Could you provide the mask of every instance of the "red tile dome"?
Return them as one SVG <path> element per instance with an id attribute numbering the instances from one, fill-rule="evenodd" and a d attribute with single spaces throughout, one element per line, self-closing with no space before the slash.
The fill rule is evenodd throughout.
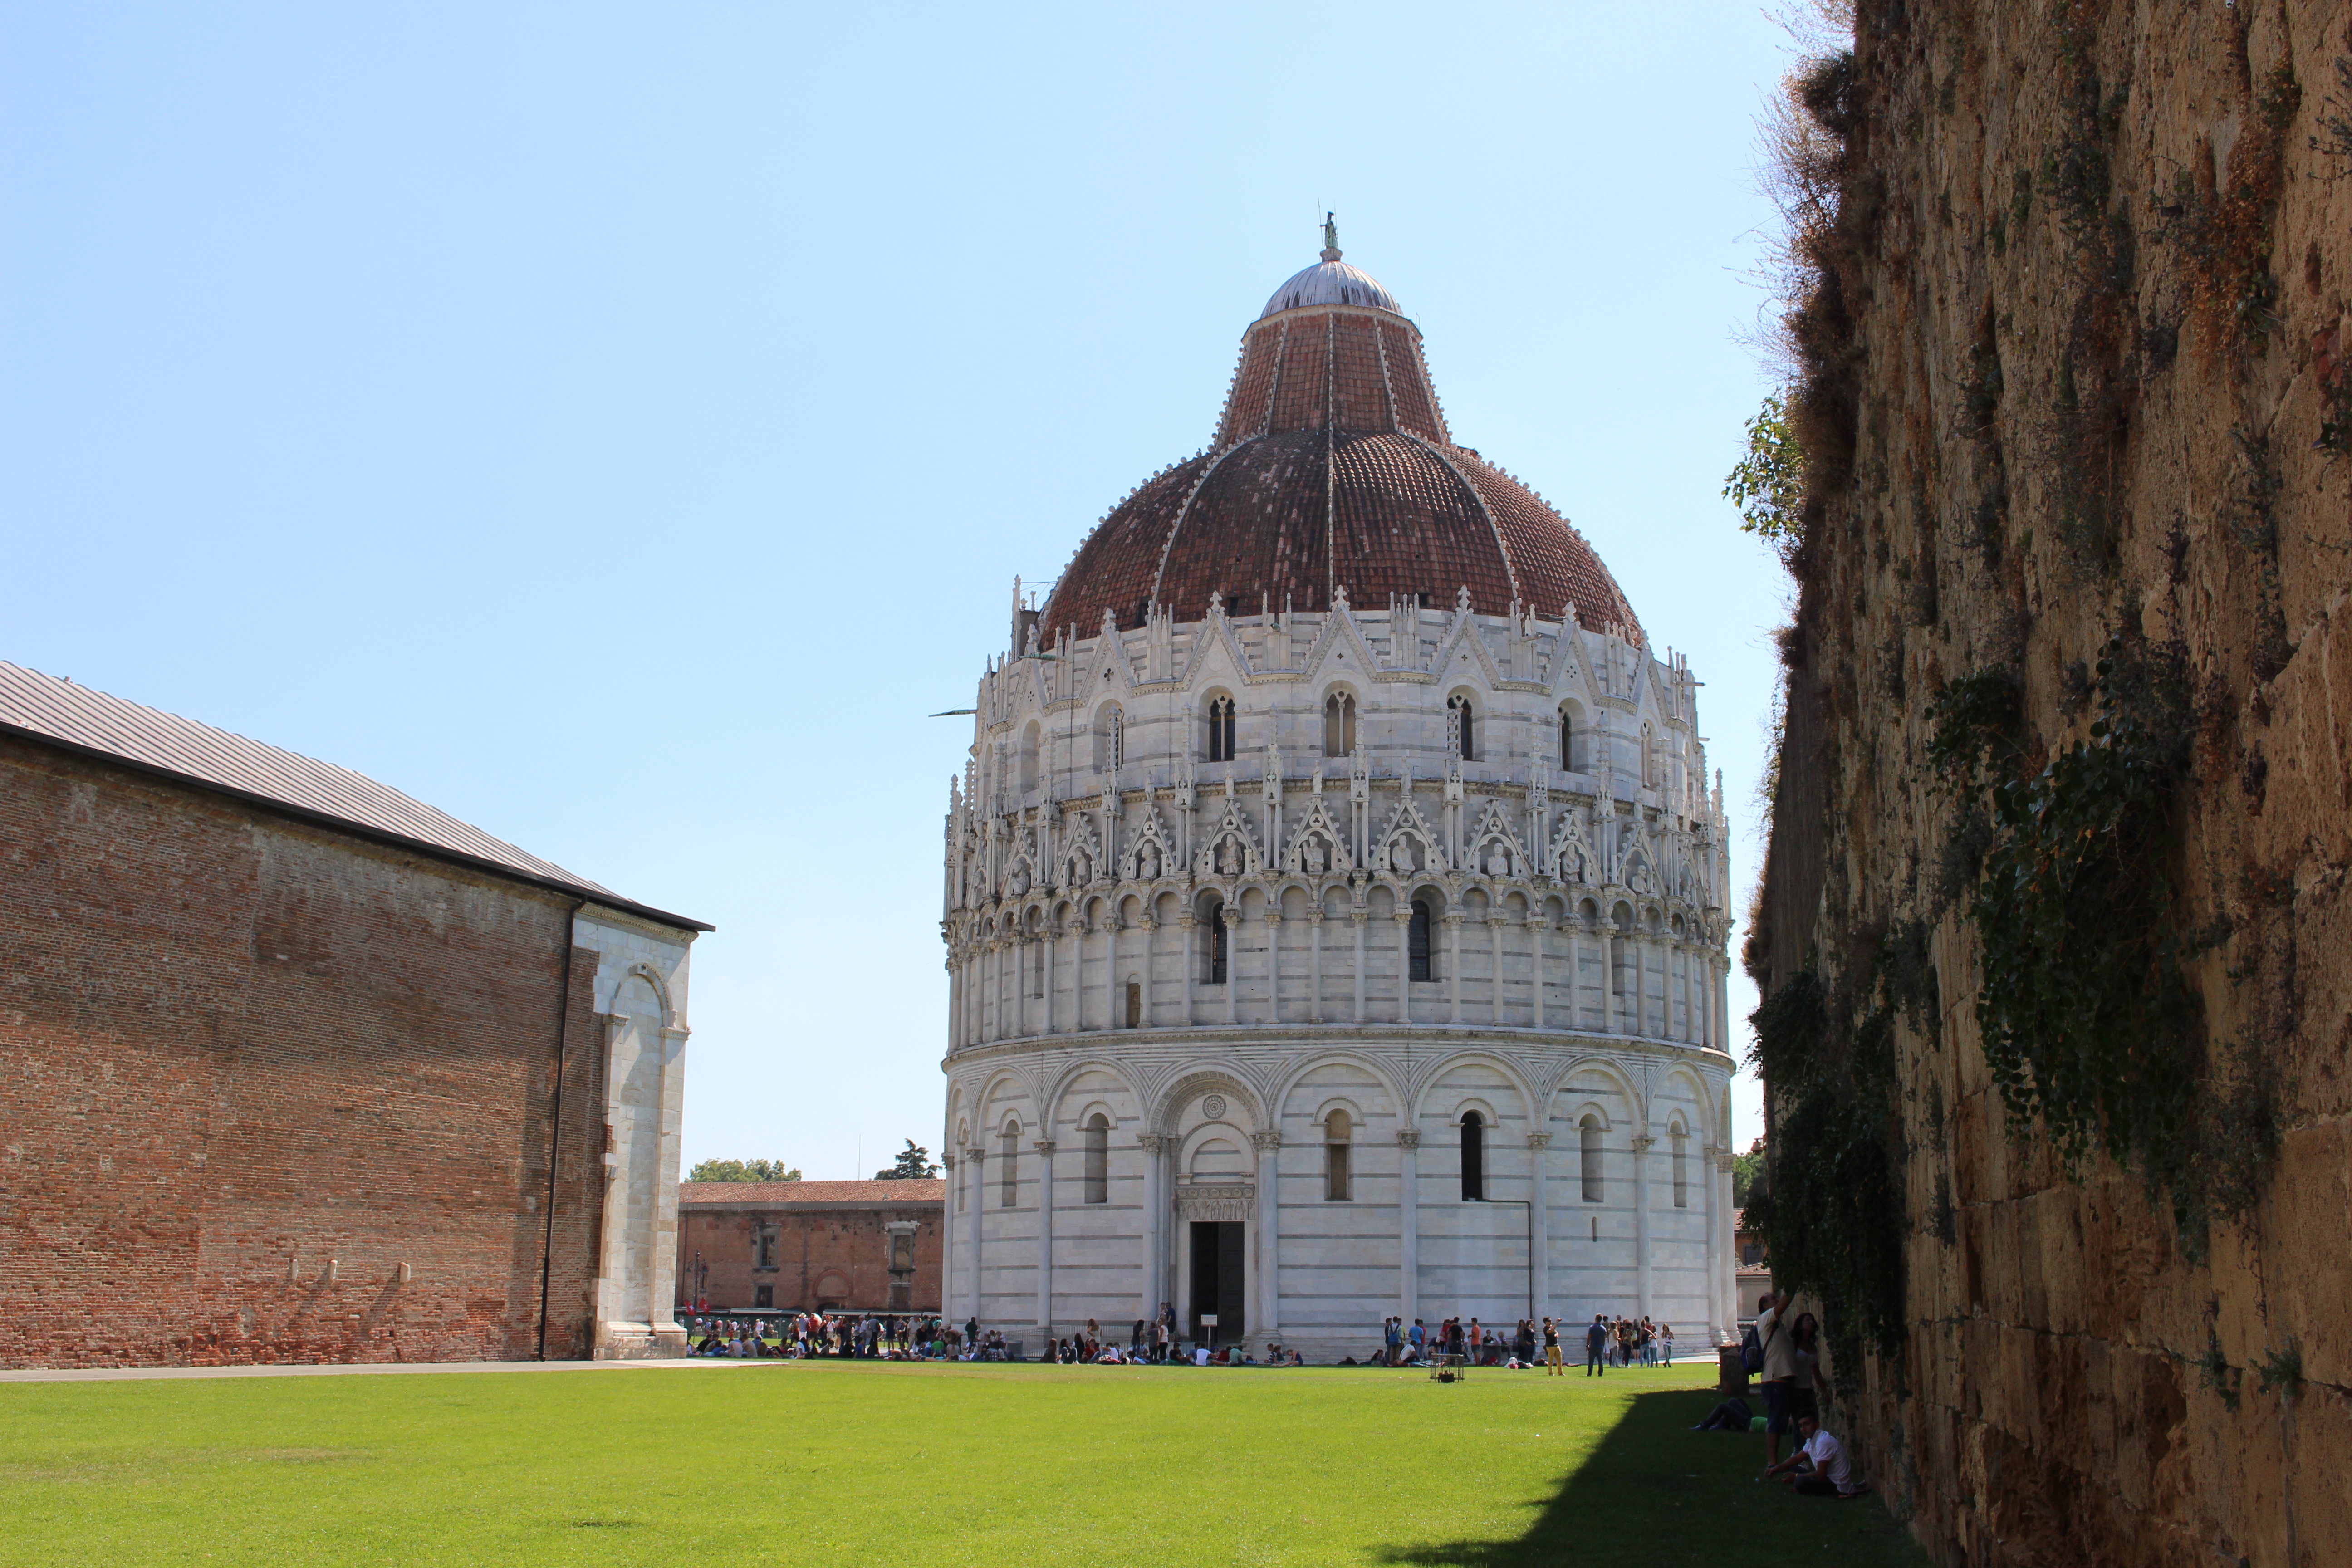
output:
<path id="1" fill-rule="evenodd" d="M 1231 614 L 1326 609 L 1342 588 L 1357 607 L 1385 609 L 1392 595 L 1420 595 L 1432 606 L 1451 606 L 1465 587 L 1477 613 L 1504 615 L 1516 604 L 1550 618 L 1571 604 L 1581 625 L 1643 640 L 1636 616 L 1612 575 L 1584 539 L 1533 491 L 1451 440 L 1427 374 L 1418 331 L 1375 280 L 1339 263 L 1334 243 L 1321 264 L 1286 283 L 1248 332 L 1213 449 L 1158 474 L 1131 494 L 1083 542 L 1045 607 L 1045 637 L 1097 636 L 1108 611 L 1122 629 L 1139 626 L 1155 604 L 1184 621 L 1205 617 L 1211 595 L 1221 594 Z"/>

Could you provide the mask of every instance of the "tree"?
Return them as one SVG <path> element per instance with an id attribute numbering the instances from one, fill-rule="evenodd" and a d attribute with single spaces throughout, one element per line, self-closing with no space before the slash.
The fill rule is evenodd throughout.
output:
<path id="1" fill-rule="evenodd" d="M 1747 425 L 1747 452 L 1728 475 L 1723 495 L 1739 508 L 1743 518 L 1742 528 L 1786 550 L 1795 544 L 1801 533 L 1803 453 L 1790 427 L 1783 397 L 1778 394 L 1766 397 L 1758 414 Z"/>
<path id="2" fill-rule="evenodd" d="M 892 1167 L 876 1173 L 876 1180 L 915 1180 L 935 1178 L 940 1173 L 940 1166 L 931 1162 L 928 1150 L 908 1139 L 905 1149 L 898 1153 Z"/>
<path id="3" fill-rule="evenodd" d="M 1748 1151 L 1734 1157 L 1734 1206 L 1747 1207 L 1753 1184 L 1763 1171 L 1765 1163 L 1764 1142 L 1759 1136 L 1753 1143 Z"/>
<path id="4" fill-rule="evenodd" d="M 791 1182 L 803 1179 L 799 1168 L 787 1168 L 781 1160 L 739 1160 L 711 1159 L 703 1161 L 693 1166 L 687 1179 L 691 1182 L 736 1183 L 762 1182 Z"/>

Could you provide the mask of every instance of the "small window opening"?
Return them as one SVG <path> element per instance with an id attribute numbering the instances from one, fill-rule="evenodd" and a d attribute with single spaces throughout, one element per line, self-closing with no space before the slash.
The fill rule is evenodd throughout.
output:
<path id="1" fill-rule="evenodd" d="M 1018 1199 L 1018 1156 L 1020 1128 L 1016 1121 L 1006 1124 L 1002 1134 L 1002 1163 L 1000 1206 L 1009 1208 L 1015 1206 Z"/>
<path id="2" fill-rule="evenodd" d="M 1125 1026 L 1129 1029 L 1139 1028 L 1142 1024 L 1142 1006 L 1141 987 L 1139 982 L 1131 979 L 1125 984 Z"/>
<path id="3" fill-rule="evenodd" d="M 1103 1113 L 1097 1112 L 1089 1120 L 1084 1131 L 1083 1202 L 1091 1205 L 1106 1204 L 1108 1200 L 1108 1123 Z"/>
<path id="4" fill-rule="evenodd" d="M 1426 900 L 1417 899 L 1412 902 L 1408 931 L 1409 980 L 1418 982 L 1434 981 L 1432 950 L 1433 914 Z"/>
<path id="5" fill-rule="evenodd" d="M 1357 704 L 1353 696 L 1346 693 L 1333 693 L 1327 700 L 1325 710 L 1324 754 L 1328 759 L 1351 756 L 1356 749 Z"/>
<path id="6" fill-rule="evenodd" d="M 1678 1126 L 1672 1131 L 1671 1144 L 1671 1171 L 1674 1207 L 1686 1209 L 1689 1205 L 1689 1196 L 1686 1161 L 1686 1133 Z"/>
<path id="7" fill-rule="evenodd" d="M 1208 714 L 1209 733 L 1208 760 L 1213 763 L 1234 761 L 1236 755 L 1237 723 L 1234 700 L 1229 697 L 1219 697 L 1211 702 Z"/>
<path id="8" fill-rule="evenodd" d="M 1467 696 L 1457 695 L 1448 699 L 1448 736 L 1450 751 L 1465 761 L 1475 760 L 1475 715 L 1471 700 Z"/>
<path id="9" fill-rule="evenodd" d="M 1224 905 L 1221 901 L 1213 907 L 1211 917 L 1211 950 L 1207 984 L 1223 984 L 1227 983 L 1229 963 L 1229 931 Z"/>
<path id="10" fill-rule="evenodd" d="M 1484 1201 L 1484 1120 L 1476 1110 L 1464 1112 L 1461 1126 L 1461 1178 L 1462 1196 L 1465 1201 Z"/>
<path id="11" fill-rule="evenodd" d="M 1325 1164 L 1326 1201 L 1350 1201 L 1350 1153 L 1351 1119 L 1345 1110 L 1334 1109 L 1326 1120 Z"/>
<path id="12" fill-rule="evenodd" d="M 1582 1201 L 1595 1204 L 1603 1202 L 1601 1129 L 1596 1118 L 1589 1114 L 1582 1119 L 1580 1127 Z"/>

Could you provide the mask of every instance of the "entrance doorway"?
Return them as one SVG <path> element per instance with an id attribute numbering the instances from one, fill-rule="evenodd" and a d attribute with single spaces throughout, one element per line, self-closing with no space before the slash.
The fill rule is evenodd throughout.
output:
<path id="1" fill-rule="evenodd" d="M 1218 1344 L 1235 1344 L 1244 1337 L 1244 1222 L 1191 1222 L 1191 1335 L 1197 1342 L 1213 1337 Z M 1213 1331 L 1205 1329 L 1200 1320 L 1204 1315 L 1213 1315 L 1219 1320 Z"/>

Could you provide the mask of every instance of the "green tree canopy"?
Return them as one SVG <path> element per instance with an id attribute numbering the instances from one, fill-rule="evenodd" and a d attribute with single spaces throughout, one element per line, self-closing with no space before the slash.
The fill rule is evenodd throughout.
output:
<path id="1" fill-rule="evenodd" d="M 733 1183 L 800 1181 L 803 1175 L 798 1168 L 789 1168 L 780 1160 L 751 1159 L 748 1160 L 710 1159 L 703 1161 L 692 1167 L 688 1179 L 692 1182 Z"/>
<path id="2" fill-rule="evenodd" d="M 1743 529 L 1781 546 L 1792 546 L 1799 537 L 1802 499 L 1802 451 L 1790 426 L 1784 398 L 1777 394 L 1767 397 L 1757 414 L 1747 425 L 1747 454 L 1730 472 L 1722 494 L 1739 507 Z"/>
<path id="3" fill-rule="evenodd" d="M 908 1139 L 905 1147 L 898 1155 L 892 1167 L 876 1172 L 876 1180 L 911 1180 L 935 1178 L 940 1173 L 940 1166 L 932 1162 L 927 1149 Z"/>
<path id="4" fill-rule="evenodd" d="M 1756 1180 L 1764 1169 L 1765 1160 L 1764 1141 L 1759 1137 L 1746 1152 L 1735 1156 L 1733 1169 L 1734 1193 L 1734 1205 L 1740 1208 L 1748 1205 L 1750 1191 Z"/>

